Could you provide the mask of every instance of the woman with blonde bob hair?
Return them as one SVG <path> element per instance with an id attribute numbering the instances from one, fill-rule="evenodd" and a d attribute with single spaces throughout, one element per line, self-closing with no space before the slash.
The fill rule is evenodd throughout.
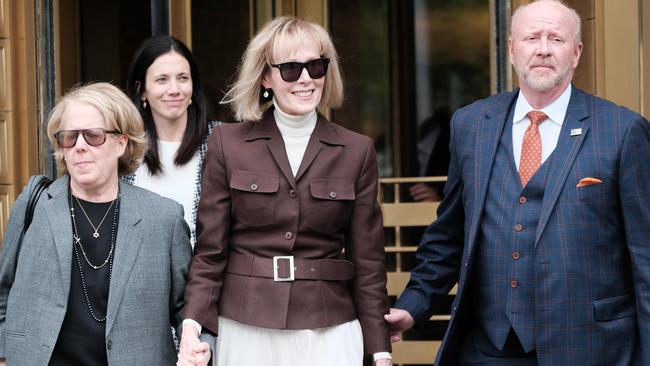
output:
<path id="1" fill-rule="evenodd" d="M 361 366 L 365 354 L 373 355 L 377 365 L 391 365 L 389 329 L 382 316 L 388 312 L 382 219 L 377 203 L 378 170 L 372 140 L 327 120 L 319 111 L 339 106 L 344 96 L 337 54 L 327 30 L 316 24 L 291 17 L 280 17 L 268 23 L 252 38 L 244 55 L 236 80 L 222 102 L 230 105 L 240 123 L 227 124 L 216 128 L 209 141 L 197 223 L 197 241 L 189 275 L 179 365 L 192 365 L 192 352 L 198 343 L 197 335 L 205 328 L 218 336 L 215 352 L 217 365 L 328 365 Z"/>
<path id="2" fill-rule="evenodd" d="M 96 83 L 78 87 L 69 92 L 57 103 L 49 117 L 48 132 L 61 176 L 44 189 L 34 208 L 32 221 L 20 241 L 29 197 L 40 178 L 33 177 L 12 208 L 0 257 L 0 364 L 21 365 L 175 365 L 177 358 L 169 326 L 180 326 L 183 312 L 183 294 L 188 266 L 191 258 L 189 231 L 179 204 L 143 189 L 121 182 L 119 177 L 132 172 L 138 167 L 147 148 L 147 141 L 140 115 L 127 96 L 117 88 L 107 83 Z"/>
<path id="3" fill-rule="evenodd" d="M 277 64 L 282 57 L 291 52 L 289 46 L 309 43 L 313 44 L 321 57 L 329 59 L 321 98 L 318 106 L 320 110 L 339 107 L 343 100 L 343 84 L 340 71 L 337 52 L 328 32 L 320 26 L 316 24 L 289 17 L 279 17 L 267 24 L 249 43 L 238 71 L 238 78 L 222 100 L 222 104 L 231 104 L 235 117 L 239 121 L 256 121 L 262 117 L 262 113 L 272 102 L 272 89 L 263 87 L 263 77 L 270 72 L 271 65 Z"/>

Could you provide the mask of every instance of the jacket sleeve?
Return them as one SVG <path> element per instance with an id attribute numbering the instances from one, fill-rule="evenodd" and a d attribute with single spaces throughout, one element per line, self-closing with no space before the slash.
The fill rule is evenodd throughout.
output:
<path id="1" fill-rule="evenodd" d="M 411 271 L 410 279 L 405 290 L 401 295 L 395 307 L 408 311 L 418 323 L 428 320 L 442 300 L 448 293 L 457 281 L 464 242 L 464 222 L 465 218 L 462 195 L 463 191 L 463 185 L 462 176 L 454 141 L 454 118 L 452 118 L 450 151 L 451 157 L 444 197 L 437 211 L 437 218 L 425 231 L 416 252 L 416 267 Z"/>
<path id="2" fill-rule="evenodd" d="M 650 124 L 643 118 L 637 115 L 627 132 L 623 141 L 619 169 L 619 193 L 625 233 L 626 242 L 630 255 L 632 275 L 634 281 L 636 308 L 639 336 L 640 364 L 646 365 L 650 364 Z"/>
<path id="3" fill-rule="evenodd" d="M 187 275 L 192 255 L 189 227 L 185 221 L 182 210 L 182 206 L 178 205 L 178 212 L 175 216 L 173 226 L 172 241 L 170 247 L 170 258 L 171 268 L 170 268 L 172 279 L 171 283 L 170 312 L 171 325 L 176 328 L 179 333 L 182 326 L 184 302 L 184 293 L 186 285 Z"/>
<path id="4" fill-rule="evenodd" d="M 23 227 L 26 208 L 30 193 L 37 178 L 33 176 L 17 199 L 13 204 L 7 225 L 7 230 L 4 234 L 2 248 L 0 254 L 0 358 L 5 358 L 5 331 L 7 304 L 10 291 L 13 284 L 16 271 L 16 265 L 19 253 L 18 244 Z"/>
<path id="5" fill-rule="evenodd" d="M 195 246 L 195 252 L 190 268 L 187 287 L 185 293 L 185 318 L 193 319 L 216 335 L 218 333 L 218 303 L 223 281 L 222 275 L 225 270 L 228 258 L 228 249 L 230 222 L 231 200 L 222 145 L 221 128 L 215 128 L 209 142 L 202 181 L 202 192 L 199 204 L 197 222 L 197 242 Z"/>
<path id="6" fill-rule="evenodd" d="M 354 264 L 355 274 L 351 282 L 351 292 L 358 318 L 362 328 L 365 352 L 371 354 L 378 352 L 390 352 L 389 328 L 383 317 L 389 310 L 386 282 L 383 223 L 377 200 L 378 190 L 378 171 L 376 157 L 371 140 L 367 138 L 367 146 L 360 176 L 358 181 L 355 201 L 346 237 L 346 246 L 347 256 Z"/>

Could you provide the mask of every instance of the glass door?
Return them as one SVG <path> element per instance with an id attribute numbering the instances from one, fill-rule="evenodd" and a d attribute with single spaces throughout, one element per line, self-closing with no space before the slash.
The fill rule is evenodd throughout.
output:
<path id="1" fill-rule="evenodd" d="M 330 0 L 329 5 L 330 30 L 341 56 L 347 95 L 343 108 L 333 112 L 333 119 L 342 125 L 370 136 L 375 142 L 382 176 L 419 176 L 446 175 L 449 158 L 449 123 L 452 113 L 460 107 L 490 94 L 490 15 L 489 0 L 422 0 L 402 1 L 392 0 L 356 1 Z"/>

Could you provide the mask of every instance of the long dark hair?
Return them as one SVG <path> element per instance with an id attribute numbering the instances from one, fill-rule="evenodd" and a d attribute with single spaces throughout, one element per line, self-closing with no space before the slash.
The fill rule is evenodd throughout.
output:
<path id="1" fill-rule="evenodd" d="M 184 57 L 189 62 L 191 75 L 193 91 L 190 104 L 187 111 L 187 123 L 181 144 L 177 152 L 174 162 L 177 166 L 183 165 L 189 162 L 205 139 L 208 132 L 206 117 L 206 107 L 199 72 L 191 52 L 184 43 L 172 37 L 164 35 L 157 35 L 146 40 L 141 44 L 134 56 L 129 68 L 127 83 L 127 93 L 139 111 L 144 121 L 145 130 L 150 138 L 150 146 L 144 157 L 144 161 L 152 175 L 162 174 L 162 169 L 158 151 L 158 137 L 150 108 L 143 108 L 141 98 L 145 89 L 146 73 L 151 64 L 160 56 L 173 51 Z"/>

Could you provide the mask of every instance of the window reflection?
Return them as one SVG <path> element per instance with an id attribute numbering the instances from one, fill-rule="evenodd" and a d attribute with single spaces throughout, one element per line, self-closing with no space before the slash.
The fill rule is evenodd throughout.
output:
<path id="1" fill-rule="evenodd" d="M 394 164 L 392 145 L 392 133 L 390 117 L 391 102 L 390 97 L 389 35 L 388 12 L 388 0 L 363 1 L 330 0 L 330 28 L 335 44 L 340 55 L 346 95 L 344 105 L 332 113 L 332 120 L 350 129 L 371 137 L 375 144 L 381 176 L 392 176 Z"/>
<path id="2" fill-rule="evenodd" d="M 449 123 L 451 116 L 456 109 L 473 101 L 488 96 L 490 83 L 489 43 L 490 29 L 489 0 L 464 0 L 356 1 L 330 0 L 330 30 L 340 53 L 346 86 L 346 101 L 342 109 L 333 112 L 333 121 L 373 138 L 379 159 L 381 176 L 446 176 L 449 160 Z M 442 186 L 434 187 L 442 194 Z"/>
<path id="3" fill-rule="evenodd" d="M 417 170 L 409 174 L 424 176 L 446 176 L 449 162 L 449 124 L 451 116 L 455 110 L 473 101 L 489 95 L 489 37 L 490 33 L 489 0 L 414 0 L 414 18 L 415 90 L 415 119 L 417 135 Z M 439 194 L 442 187 L 436 187 Z"/>
<path id="4" fill-rule="evenodd" d="M 234 118 L 228 106 L 218 104 L 230 84 L 234 81 L 237 66 L 244 51 L 251 32 L 251 25 L 249 24 L 250 2 L 237 0 L 225 0 L 221 1 L 207 0 L 192 0 L 192 51 L 199 68 L 205 95 L 208 119 L 234 123 Z"/>

